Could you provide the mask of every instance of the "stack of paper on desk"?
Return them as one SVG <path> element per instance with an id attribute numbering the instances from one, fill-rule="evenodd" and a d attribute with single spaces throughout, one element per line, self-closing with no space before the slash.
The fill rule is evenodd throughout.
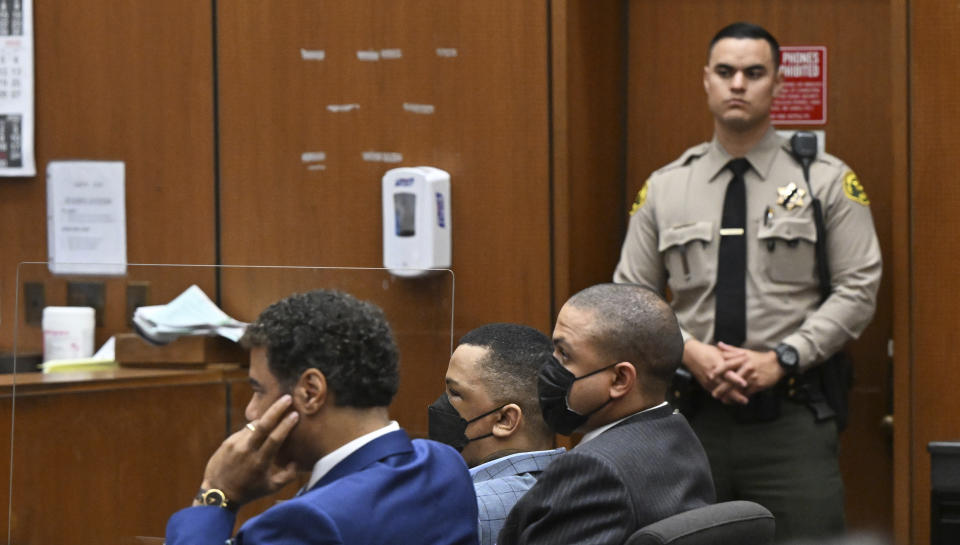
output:
<path id="1" fill-rule="evenodd" d="M 100 371 L 114 369 L 120 365 L 114 360 L 108 360 L 92 358 L 84 358 L 80 359 L 60 359 L 50 360 L 41 364 L 42 373 L 82 372 Z"/>
<path id="2" fill-rule="evenodd" d="M 118 363 L 115 358 L 115 337 L 110 337 L 98 351 L 91 358 L 67 359 L 59 359 L 49 360 L 40 365 L 43 373 L 93 371 L 108 370 L 118 367 Z"/>
<path id="3" fill-rule="evenodd" d="M 167 305 L 144 306 L 136 309 L 133 320 L 138 333 L 147 340 L 156 344 L 166 344 L 182 336 L 191 335 L 220 335 L 235 342 L 239 340 L 243 333 L 247 324 L 233 319 L 216 306 L 197 285 L 192 285 Z"/>

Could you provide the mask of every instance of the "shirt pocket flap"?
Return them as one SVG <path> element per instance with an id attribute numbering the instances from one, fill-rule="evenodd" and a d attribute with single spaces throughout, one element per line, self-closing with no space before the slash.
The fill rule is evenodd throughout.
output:
<path id="1" fill-rule="evenodd" d="M 697 240 L 707 243 L 713 239 L 714 231 L 712 222 L 697 222 L 668 228 L 661 233 L 659 239 L 659 246 L 658 250 L 662 252 L 671 247 L 676 246 L 683 246 L 690 242 Z"/>
<path id="2" fill-rule="evenodd" d="M 805 240 L 811 243 L 816 243 L 817 238 L 816 227 L 815 223 L 809 219 L 805 218 L 776 218 L 766 225 L 761 224 L 758 230 L 758 239 L 778 239 L 792 241 L 800 239 Z"/>

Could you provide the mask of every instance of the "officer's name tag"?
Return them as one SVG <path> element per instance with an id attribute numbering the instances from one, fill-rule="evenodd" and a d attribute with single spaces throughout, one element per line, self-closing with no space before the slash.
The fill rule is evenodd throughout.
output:
<path id="1" fill-rule="evenodd" d="M 744 228 L 720 228 L 720 236 L 744 236 Z"/>

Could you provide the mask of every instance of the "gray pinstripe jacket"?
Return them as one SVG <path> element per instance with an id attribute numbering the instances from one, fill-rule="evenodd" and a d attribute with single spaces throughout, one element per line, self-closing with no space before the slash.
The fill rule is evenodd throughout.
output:
<path id="1" fill-rule="evenodd" d="M 667 404 L 632 416 L 555 460 L 511 510 L 498 540 L 499 545 L 530 544 L 622 544 L 633 533 L 642 527 L 675 514 L 715 502 L 715 493 L 706 453 L 685 418 Z"/>

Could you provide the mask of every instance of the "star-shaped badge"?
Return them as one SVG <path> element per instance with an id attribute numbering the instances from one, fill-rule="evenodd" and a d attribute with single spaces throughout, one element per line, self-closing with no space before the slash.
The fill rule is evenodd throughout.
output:
<path id="1" fill-rule="evenodd" d="M 778 198 L 777 203 L 788 210 L 791 210 L 798 206 L 803 206 L 803 198 L 806 194 L 805 190 L 798 187 L 795 183 L 791 183 L 784 187 L 780 187 L 777 189 L 779 197 Z"/>

